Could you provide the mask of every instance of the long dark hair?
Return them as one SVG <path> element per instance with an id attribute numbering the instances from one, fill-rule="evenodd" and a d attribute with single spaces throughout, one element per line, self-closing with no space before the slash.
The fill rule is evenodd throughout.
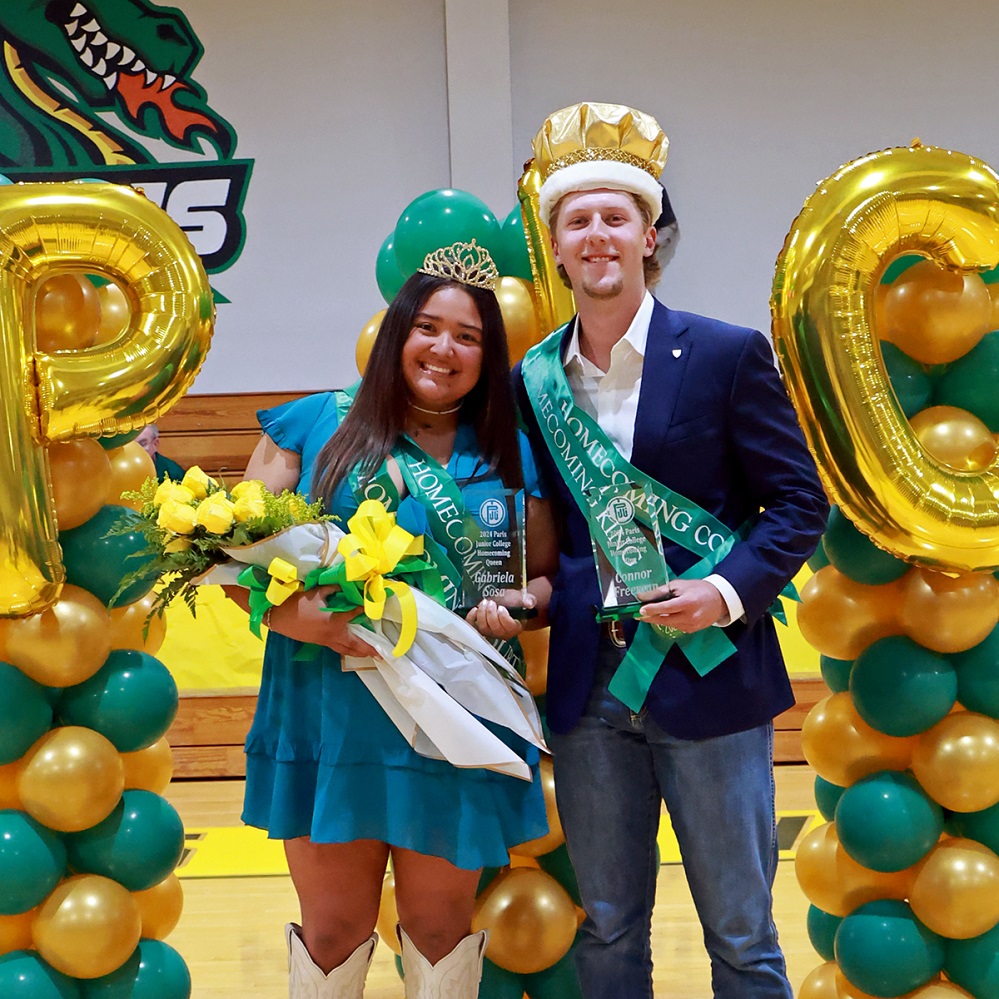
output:
<path id="1" fill-rule="evenodd" d="M 482 322 L 482 368 L 478 382 L 462 402 L 460 419 L 473 425 L 485 471 L 496 472 L 507 487 L 520 488 L 523 483 L 517 428 L 518 424 L 510 377 L 509 355 L 501 311 L 492 291 L 417 272 L 406 281 L 384 316 L 353 404 L 339 427 L 321 449 L 316 460 L 312 486 L 313 495 L 322 498 L 328 509 L 338 486 L 356 465 L 362 478 L 374 474 L 404 432 L 409 396 L 401 362 L 402 349 L 414 326 L 414 320 L 437 289 L 453 286 L 460 288 L 472 297 Z"/>

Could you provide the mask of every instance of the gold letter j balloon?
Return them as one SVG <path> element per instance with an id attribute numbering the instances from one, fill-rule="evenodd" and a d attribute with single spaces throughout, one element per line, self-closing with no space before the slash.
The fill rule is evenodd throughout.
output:
<path id="1" fill-rule="evenodd" d="M 202 264 L 180 227 L 141 194 L 117 185 L 72 183 L 0 186 L 0 615 L 20 616 L 41 611 L 57 599 L 63 577 L 45 445 L 81 437 L 122 434 L 151 422 L 184 394 L 201 366 L 210 341 L 213 316 L 212 294 Z M 91 348 L 47 354 L 35 349 L 34 294 L 43 279 L 64 271 L 101 272 L 115 279 L 124 289 L 133 309 L 127 332 L 112 343 Z"/>
<path id="2" fill-rule="evenodd" d="M 829 494 L 859 528 L 893 555 L 930 568 L 963 571 L 995 570 L 999 565 L 999 467 L 996 462 L 976 473 L 955 470 L 924 450 L 901 410 L 890 383 L 874 326 L 874 296 L 885 266 L 899 254 L 918 253 L 956 271 L 985 270 L 999 264 L 999 178 L 988 166 L 964 154 L 916 145 L 869 154 L 850 163 L 819 185 L 791 227 L 778 261 L 772 300 L 773 334 L 790 393 Z"/>

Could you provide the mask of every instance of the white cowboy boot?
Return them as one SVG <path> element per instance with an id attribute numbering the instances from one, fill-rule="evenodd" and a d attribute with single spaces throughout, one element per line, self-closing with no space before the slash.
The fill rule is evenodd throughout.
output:
<path id="1" fill-rule="evenodd" d="M 395 927 L 400 941 L 406 999 L 477 999 L 482 971 L 483 957 L 488 937 L 486 930 L 464 937 L 450 953 L 432 965 L 417 949 L 400 924 Z"/>
<path id="2" fill-rule="evenodd" d="M 287 924 L 285 930 L 288 947 L 289 981 L 289 999 L 362 999 L 364 984 L 378 938 L 375 933 L 357 948 L 343 963 L 326 975 L 312 960 L 301 937 L 301 927 L 296 924 Z"/>

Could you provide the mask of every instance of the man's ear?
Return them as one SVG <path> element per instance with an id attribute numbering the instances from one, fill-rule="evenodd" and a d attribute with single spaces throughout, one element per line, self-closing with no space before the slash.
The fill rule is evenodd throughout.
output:
<path id="1" fill-rule="evenodd" d="M 643 257 L 650 257 L 656 252 L 657 233 L 654 226 L 650 226 L 645 235 L 645 246 L 643 252 Z"/>
<path id="2" fill-rule="evenodd" d="M 549 232 L 549 237 L 554 259 L 557 265 L 561 265 L 561 261 L 557 241 L 553 233 Z"/>

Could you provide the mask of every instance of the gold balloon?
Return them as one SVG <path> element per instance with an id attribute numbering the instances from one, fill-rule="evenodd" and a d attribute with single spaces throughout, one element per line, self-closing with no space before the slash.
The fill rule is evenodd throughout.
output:
<path id="1" fill-rule="evenodd" d="M 576 908 L 567 892 L 548 873 L 525 867 L 511 868 L 501 873 L 477 898 L 472 921 L 472 932 L 489 929 L 489 940 L 485 955 L 497 965 L 518 974 L 530 974 L 549 968 L 568 952 L 577 931 Z"/>
<path id="2" fill-rule="evenodd" d="M 112 343 L 126 332 L 132 312 L 132 307 L 125 291 L 113 281 L 97 289 L 101 310 L 101 316 L 95 343 L 100 344 Z"/>
<path id="3" fill-rule="evenodd" d="M 974 712 L 966 711 L 949 715 L 917 737 L 911 763 L 912 772 L 923 788 L 942 807 L 958 812 L 973 812 L 983 810 L 999 802 L 999 721 Z"/>
<path id="4" fill-rule="evenodd" d="M 940 980 L 929 984 L 908 994 L 905 999 L 975 999 L 973 995 L 952 982 Z"/>
<path id="5" fill-rule="evenodd" d="M 523 224 L 531 265 L 540 333 L 545 335 L 570 320 L 576 311 L 573 293 L 562 281 L 558 274 L 548 227 L 540 220 L 539 207 L 539 196 L 542 178 L 532 159 L 526 166 L 518 186 L 518 198 L 520 202 Z"/>
<path id="6" fill-rule="evenodd" d="M 987 847 L 972 839 L 954 837 L 938 844 L 920 864 L 912 885 L 909 902 L 914 914 L 933 932 L 951 939 L 968 939 L 985 933 L 999 922 L 999 857 Z"/>
<path id="7" fill-rule="evenodd" d="M 143 749 L 120 754 L 123 768 L 124 789 L 140 789 L 163 795 L 172 778 L 174 768 L 172 752 L 165 736 Z"/>
<path id="8" fill-rule="evenodd" d="M 96 825 L 109 815 L 118 803 L 124 788 L 123 766 L 119 755 L 109 740 L 91 729 L 78 726 L 67 726 L 50 730 L 36 742 L 20 761 L 17 779 L 17 789 L 24 810 L 42 824 L 59 832 L 78 832 Z"/>
<path id="9" fill-rule="evenodd" d="M 908 355 L 925 364 L 942 364 L 955 360 L 970 351 L 991 328 L 992 303 L 986 286 L 978 274 L 963 274 L 941 267 L 931 260 L 918 262 L 904 271 L 889 287 L 884 304 L 886 327 L 894 343 Z"/>
<path id="10" fill-rule="evenodd" d="M 916 737 L 901 738 L 886 735 L 870 727 L 857 712 L 848 691 L 830 694 L 812 707 L 802 724 L 801 734 L 802 750 L 806 760 L 821 777 L 841 787 L 847 787 L 866 775 L 882 770 L 906 770 L 916 746 Z"/>
<path id="11" fill-rule="evenodd" d="M 399 919 L 395 894 L 395 882 L 393 873 L 387 873 L 384 877 L 376 926 L 379 937 L 394 953 L 401 954 L 401 949 L 396 930 Z"/>
<path id="12" fill-rule="evenodd" d="M 964 154 L 941 149 L 918 147 L 875 152 L 849 163 L 819 185 L 792 226 L 778 260 L 772 296 L 773 336 L 790 394 L 829 495 L 864 533 L 893 555 L 932 568 L 990 572 L 999 567 L 999 463 L 974 474 L 948 469 L 923 449 L 898 403 L 872 328 L 878 282 L 887 263 L 901 254 L 920 253 L 958 273 L 963 288 L 963 274 L 999 265 L 999 178 L 987 165 Z M 936 335 L 948 340 L 949 318 L 934 307 L 930 322 Z M 982 332 L 976 324 L 970 336 L 953 334 L 948 352 L 959 339 L 962 353 Z M 905 349 L 901 333 L 888 319 L 891 338 Z M 962 312 L 956 326 L 966 330 L 969 316 Z"/>
<path id="13" fill-rule="evenodd" d="M 37 287 L 35 301 L 35 327 L 37 348 L 47 352 L 83 349 L 94 344 L 101 318 L 100 301 L 96 289 L 84 274 L 65 273 L 46 278 Z"/>
<path id="14" fill-rule="evenodd" d="M 132 895 L 117 882 L 102 876 L 84 874 L 71 877 L 60 883 L 41 906 L 33 926 L 33 938 L 40 955 L 58 971 L 75 978 L 92 979 L 107 975 L 119 968 L 132 954 L 139 942 L 141 930 L 141 919 L 138 905 Z"/>
<path id="15" fill-rule="evenodd" d="M 990 573 L 962 574 L 956 578 L 925 570 L 917 569 L 906 574 L 901 583 L 902 604 L 899 618 L 907 635 L 921 645 L 940 653 L 956 653 L 975 647 L 990 634 L 999 619 L 999 581 Z"/>
<path id="16" fill-rule="evenodd" d="M 51 445 L 48 451 L 57 525 L 60 531 L 69 530 L 86 522 L 107 502 L 111 479 L 111 467 L 108 454 L 95 439 L 79 439 Z"/>
<path id="17" fill-rule="evenodd" d="M 55 687 L 73 686 L 86 680 L 100 669 L 111 650 L 111 631 L 108 611 L 100 600 L 82 588 L 66 584 L 58 602 L 51 608 L 31 616 L 10 620 L 7 630 L 6 659 L 40 684 Z"/>
<path id="18" fill-rule="evenodd" d="M 124 606 L 109 608 L 111 649 L 131 649 L 145 652 L 155 656 L 164 641 L 166 633 L 166 623 L 164 615 L 154 614 L 150 616 L 157 596 L 154 590 L 140 599 Z"/>
<path id="19" fill-rule="evenodd" d="M 551 757 L 542 754 L 539 765 L 540 775 L 549 830 L 545 835 L 510 848 L 510 853 L 528 857 L 538 857 L 550 852 L 562 844 L 565 838 L 557 808 L 553 767 Z"/>
<path id="20" fill-rule="evenodd" d="M 135 510 L 141 510 L 142 502 L 123 498 L 121 494 L 126 491 L 138 491 L 148 478 L 156 478 L 156 471 L 153 459 L 140 444 L 133 441 L 107 452 L 111 470 L 111 477 L 108 503 L 129 507 Z"/>
<path id="21" fill-rule="evenodd" d="M 14 809 L 23 810 L 17 788 L 18 760 L 0 767 L 0 809 Z"/>
<path id="22" fill-rule="evenodd" d="M 518 637 L 522 647 L 525 663 L 525 682 L 531 694 L 536 697 L 546 695 L 549 645 L 549 628 L 522 631 Z"/>
<path id="23" fill-rule="evenodd" d="M 801 602 L 797 609 L 798 626 L 805 640 L 822 654 L 838 659 L 853 660 L 874 641 L 901 631 L 896 619 L 900 591 L 898 581 L 874 586 L 857 583 L 829 564 L 810 577 L 801 590 Z"/>
<path id="24" fill-rule="evenodd" d="M 16 950 L 27 950 L 33 947 L 31 930 L 32 924 L 38 910 L 34 908 L 16 915 L 0 915 L 0 955 Z"/>
<path id="25" fill-rule="evenodd" d="M 355 348 L 355 359 L 358 372 L 363 375 L 382 321 L 388 309 L 383 309 L 376 313 L 361 330 Z"/>
<path id="26" fill-rule="evenodd" d="M 494 290 L 502 314 L 506 335 L 510 364 L 515 364 L 521 360 L 528 349 L 542 339 L 547 331 L 542 331 L 538 321 L 532 283 L 514 276 L 504 276 L 499 279 Z"/>
<path id="27" fill-rule="evenodd" d="M 133 892 L 132 896 L 138 908 L 141 922 L 141 937 L 162 940 L 173 931 L 179 921 L 183 906 L 183 888 L 176 874 L 170 874 L 161 882 L 146 890 Z"/>
<path id="28" fill-rule="evenodd" d="M 999 330 L 999 283 L 988 284 L 988 289 L 992 306 L 992 313 L 990 326 L 992 330 Z"/>
<path id="29" fill-rule="evenodd" d="M 910 422 L 917 439 L 929 455 L 951 468 L 961 471 L 977 472 L 986 468 L 994 461 L 996 454 L 996 441 L 988 427 L 970 412 L 953 406 L 932 406 L 914 415 Z"/>
<path id="30" fill-rule="evenodd" d="M 903 899 L 907 896 L 914 874 L 913 868 L 891 873 L 876 872 L 862 866 L 850 857 L 839 842 L 834 823 L 829 822 L 815 829 L 802 840 L 795 855 L 795 872 L 799 885 L 808 900 L 825 912 L 837 916 L 845 916 L 864 903 L 884 898 Z"/>
<path id="31" fill-rule="evenodd" d="M 802 983 L 797 994 L 798 999 L 841 999 L 837 986 L 836 977 L 837 966 L 834 962 L 830 961 L 822 964 L 812 970 L 806 977 Z"/>
<path id="32" fill-rule="evenodd" d="M 214 307 L 210 286 L 199 258 L 182 230 L 168 215 L 132 188 L 107 184 L 13 184 L 0 189 L 0 519 L 6 528 L 0 547 L 0 616 L 37 613 L 54 602 L 65 576 L 56 539 L 56 524 L 44 445 L 83 437 L 124 433 L 153 421 L 183 395 L 199 371 L 209 344 Z M 118 281 L 141 306 L 126 335 L 107 345 L 51 352 L 51 340 L 36 341 L 32 294 L 72 267 L 79 271 L 106 272 Z M 38 309 L 45 333 L 44 299 Z"/>

